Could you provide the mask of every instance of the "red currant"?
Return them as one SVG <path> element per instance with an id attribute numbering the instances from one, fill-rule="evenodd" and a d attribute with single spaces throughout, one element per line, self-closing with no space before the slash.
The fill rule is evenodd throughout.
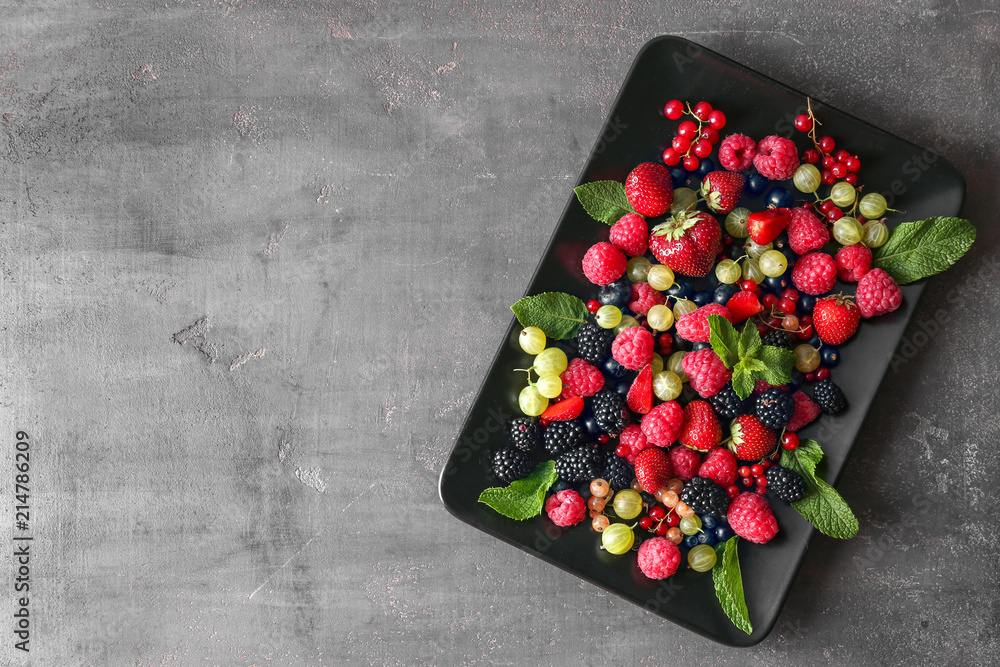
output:
<path id="1" fill-rule="evenodd" d="M 764 308 L 769 310 L 775 307 L 778 302 L 778 296 L 769 293 L 764 296 L 762 300 L 762 304 Z"/>
<path id="2" fill-rule="evenodd" d="M 835 205 L 831 200 L 827 199 L 821 202 L 819 206 L 820 211 L 825 214 L 835 206 Z"/>
<path id="3" fill-rule="evenodd" d="M 745 487 L 750 487 L 754 485 L 754 483 L 752 477 L 746 476 L 745 476 L 740 479 Z"/>
<path id="4" fill-rule="evenodd" d="M 732 236 L 728 234 L 727 234 L 723 236 L 722 241 L 724 245 L 728 245 L 733 243 L 734 240 Z"/>
<path id="5" fill-rule="evenodd" d="M 637 454 L 633 453 L 629 453 L 625 458 L 627 462 L 631 465 L 634 465 L 637 457 Z"/>
<path id="6" fill-rule="evenodd" d="M 764 496 L 768 493 L 766 487 L 759 487 L 755 489 L 755 493 L 759 495 Z"/>
<path id="7" fill-rule="evenodd" d="M 813 329 L 812 325 L 807 325 L 809 326 L 804 326 L 795 334 L 798 339 L 804 341 L 808 340 L 812 337 L 813 333 Z"/>
<path id="8" fill-rule="evenodd" d="M 786 431 L 781 438 L 781 444 L 784 449 L 789 450 L 794 450 L 799 444 L 799 436 L 795 433 Z"/>
<path id="9" fill-rule="evenodd" d="M 639 519 L 638 524 L 639 528 L 644 530 L 648 530 L 652 527 L 653 523 L 653 519 L 648 516 L 645 516 Z"/>
<path id="10" fill-rule="evenodd" d="M 679 100 L 674 99 L 667 102 L 664 108 L 664 112 L 667 118 L 673 120 L 679 119 L 684 114 L 684 104 Z"/>
<path id="11" fill-rule="evenodd" d="M 670 527 L 665 523 L 660 523 L 656 528 L 654 532 L 658 536 L 665 536 L 668 531 Z"/>
<path id="12" fill-rule="evenodd" d="M 832 185 L 836 180 L 832 172 L 828 169 L 824 169 L 821 173 L 821 183 L 824 185 Z"/>
<path id="13" fill-rule="evenodd" d="M 755 478 L 755 482 L 757 487 L 762 488 L 766 488 L 767 484 L 767 478 L 762 475 Z"/>
<path id="14" fill-rule="evenodd" d="M 746 466 L 741 466 L 738 470 L 738 474 L 743 478 L 750 477 L 751 473 L 752 475 L 750 467 Z"/>
<path id="15" fill-rule="evenodd" d="M 661 506 L 655 506 L 650 508 L 648 512 L 648 516 L 654 521 L 658 522 L 665 518 L 666 514 L 665 508 Z"/>
<path id="16" fill-rule="evenodd" d="M 599 308 L 601 307 L 601 303 L 595 299 L 587 301 L 586 306 L 587 310 L 591 313 L 596 313 Z"/>
<path id="17" fill-rule="evenodd" d="M 685 157 L 683 161 L 683 166 L 687 171 L 692 172 L 699 168 L 700 162 L 699 158 L 696 156 L 690 155 Z"/>
<path id="18" fill-rule="evenodd" d="M 759 464 L 755 464 L 750 467 L 751 472 L 754 477 L 758 477 L 763 474 L 763 467 Z"/>
<path id="19" fill-rule="evenodd" d="M 606 444 L 610 439 L 610 437 L 606 434 L 602 434 L 597 437 L 597 439 L 598 443 L 602 444 Z"/>
<path id="20" fill-rule="evenodd" d="M 741 287 L 743 291 L 747 291 L 752 292 L 756 290 L 757 286 L 756 282 L 752 280 L 746 280 L 741 283 Z"/>
<path id="21" fill-rule="evenodd" d="M 689 138 L 679 135 L 674 137 L 671 143 L 671 147 L 680 154 L 686 153 L 690 146 L 691 142 Z"/>
<path id="22" fill-rule="evenodd" d="M 708 121 L 711 127 L 716 130 L 721 130 L 726 124 L 726 118 L 723 112 L 714 109 L 708 116 Z"/>
<path id="23" fill-rule="evenodd" d="M 844 178 L 845 182 L 850 183 L 848 184 L 855 185 L 857 182 L 857 174 L 850 171 Z"/>
<path id="24" fill-rule="evenodd" d="M 726 491 L 727 495 L 730 499 L 734 499 L 740 492 L 739 488 L 735 485 L 732 485 L 728 487 L 727 486 Z"/>
<path id="25" fill-rule="evenodd" d="M 658 342 L 661 355 L 668 355 L 672 353 L 674 343 L 672 335 L 668 333 L 664 333 L 659 336 Z"/>
<path id="26" fill-rule="evenodd" d="M 845 150 L 841 149 L 836 152 L 834 156 L 836 161 L 842 163 L 851 155 Z"/>
<path id="27" fill-rule="evenodd" d="M 818 144 L 820 150 L 824 153 L 828 155 L 834 151 L 835 147 L 835 142 L 833 138 L 829 136 L 824 136 L 819 139 Z"/>
<path id="28" fill-rule="evenodd" d="M 830 169 L 836 162 L 835 158 L 828 155 L 823 157 L 822 162 L 822 167 L 826 169 Z"/>
<path id="29" fill-rule="evenodd" d="M 698 102 L 693 109 L 694 116 L 702 121 L 708 120 L 713 111 L 713 107 L 707 101 Z"/>
<path id="30" fill-rule="evenodd" d="M 680 162 L 681 156 L 677 150 L 671 146 L 664 150 L 662 158 L 664 163 L 668 166 L 675 166 Z"/>
<path id="31" fill-rule="evenodd" d="M 798 291 L 792 288 L 787 288 L 782 292 L 781 297 L 789 299 L 797 303 L 800 295 Z"/>
<path id="32" fill-rule="evenodd" d="M 820 156 L 819 152 L 815 149 L 807 149 L 803 154 L 802 158 L 804 162 L 811 164 L 815 164 L 820 161 Z"/>
<path id="33" fill-rule="evenodd" d="M 815 376 L 816 380 L 822 380 L 830 378 L 830 369 L 826 367 L 821 367 L 816 369 Z"/>
<path id="34" fill-rule="evenodd" d="M 799 318 L 800 324 L 804 325 L 808 325 L 812 324 L 813 318 L 809 315 L 803 315 L 803 316 Z"/>
<path id="35" fill-rule="evenodd" d="M 764 470 L 766 470 L 770 468 L 771 464 L 772 463 L 768 460 L 763 460 L 760 465 L 761 465 Z"/>
<path id="36" fill-rule="evenodd" d="M 859 171 L 861 166 L 861 162 L 857 156 L 848 156 L 841 161 L 845 165 L 849 172 L 855 173 Z"/>
<path id="37" fill-rule="evenodd" d="M 713 145 L 718 143 L 720 137 L 718 132 L 715 128 L 711 127 L 706 127 L 701 131 L 700 138 L 705 140 Z"/>
<path id="38" fill-rule="evenodd" d="M 854 217 L 858 220 L 859 223 L 863 225 L 864 223 L 868 221 L 868 219 L 864 216 L 859 214 Z"/>
<path id="39" fill-rule="evenodd" d="M 680 518 L 675 512 L 671 512 L 666 518 L 662 524 L 671 527 L 675 527 L 679 524 Z"/>
<path id="40" fill-rule="evenodd" d="M 699 157 L 702 158 L 708 157 L 712 152 L 713 148 L 711 143 L 704 139 L 699 139 L 694 145 L 693 150 L 694 154 Z"/>
<path id="41" fill-rule="evenodd" d="M 778 302 L 778 308 L 780 312 L 786 315 L 794 314 L 796 310 L 796 303 L 791 299 L 782 297 Z"/>
<path id="42" fill-rule="evenodd" d="M 782 328 L 782 318 L 771 316 L 766 321 L 767 326 L 773 329 L 778 329 Z"/>
<path id="43" fill-rule="evenodd" d="M 698 130 L 697 124 L 689 120 L 681 122 L 677 129 L 677 135 L 688 139 L 692 139 L 697 136 Z"/>
<path id="44" fill-rule="evenodd" d="M 801 114 L 795 118 L 794 124 L 797 130 L 804 132 L 809 132 L 813 127 L 813 119 L 807 114 Z"/>
<path id="45" fill-rule="evenodd" d="M 827 218 L 832 222 L 836 221 L 843 217 L 843 211 L 838 207 L 834 206 L 827 214 Z"/>
<path id="46" fill-rule="evenodd" d="M 804 378 L 807 382 L 811 382 L 815 381 L 815 373 L 816 372 L 812 371 L 805 374 Z"/>
<path id="47" fill-rule="evenodd" d="M 835 177 L 839 179 L 845 177 L 848 172 L 846 167 L 841 163 L 837 162 L 831 167 L 831 171 Z"/>

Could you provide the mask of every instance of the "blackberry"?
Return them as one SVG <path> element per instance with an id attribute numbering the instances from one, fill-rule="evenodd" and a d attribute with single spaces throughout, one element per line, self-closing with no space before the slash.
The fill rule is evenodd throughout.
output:
<path id="1" fill-rule="evenodd" d="M 823 412 L 831 415 L 835 415 L 843 411 L 847 406 L 846 398 L 841 388 L 829 379 L 823 379 L 816 383 L 814 390 L 814 398 L 821 408 Z"/>
<path id="2" fill-rule="evenodd" d="M 789 350 L 793 350 L 795 346 L 794 344 L 795 338 L 791 333 L 780 329 L 776 329 L 770 331 L 763 336 L 761 340 L 762 344 L 783 348 Z"/>
<path id="3" fill-rule="evenodd" d="M 611 488 L 616 491 L 630 488 L 631 482 L 634 477 L 634 470 L 623 457 L 619 457 L 613 450 L 606 453 L 604 463 L 603 477 L 609 484 Z"/>
<path id="4" fill-rule="evenodd" d="M 541 443 L 541 428 L 536 420 L 529 418 L 514 418 L 509 425 L 509 434 L 511 442 L 516 448 L 526 453 L 531 454 L 537 451 Z"/>
<path id="5" fill-rule="evenodd" d="M 703 477 L 695 477 L 685 484 L 681 494 L 681 500 L 690 507 L 698 514 L 709 514 L 720 518 L 726 516 L 730 500 L 725 490 L 711 479 Z"/>
<path id="6" fill-rule="evenodd" d="M 589 399 L 591 410 L 598 424 L 606 434 L 612 437 L 617 437 L 629 422 L 629 411 L 626 401 L 613 389 L 605 388 Z"/>
<path id="7" fill-rule="evenodd" d="M 572 484 L 595 479 L 599 473 L 599 468 L 595 449 L 589 445 L 584 445 L 561 454 L 556 460 L 556 471 L 560 479 Z"/>
<path id="8" fill-rule="evenodd" d="M 740 399 L 733 388 L 731 382 L 725 385 L 719 392 L 708 398 L 708 400 L 720 418 L 725 419 L 732 419 L 743 414 L 747 414 L 750 410 L 749 399 Z"/>
<path id="9" fill-rule="evenodd" d="M 772 496 L 789 503 L 800 500 L 806 493 L 806 484 L 802 477 L 795 472 L 779 465 L 771 465 L 764 473 L 767 480 L 768 495 Z"/>
<path id="10" fill-rule="evenodd" d="M 583 426 L 576 420 L 556 421 L 549 424 L 544 430 L 542 435 L 544 449 L 551 456 L 556 457 L 583 443 L 586 437 Z"/>
<path id="11" fill-rule="evenodd" d="M 764 425 L 772 430 L 779 431 L 789 423 L 795 411 L 795 401 L 790 395 L 776 388 L 770 388 L 758 396 L 755 403 L 755 414 Z"/>
<path id="12" fill-rule="evenodd" d="M 534 467 L 530 457 L 523 452 L 512 447 L 503 447 L 495 452 L 493 459 L 493 473 L 501 482 L 508 483 L 527 477 L 533 471 Z"/>
<path id="13" fill-rule="evenodd" d="M 593 364 L 598 364 L 609 355 L 614 335 L 612 330 L 604 329 L 590 322 L 586 322 L 580 327 L 576 339 L 576 344 L 579 357 Z"/>

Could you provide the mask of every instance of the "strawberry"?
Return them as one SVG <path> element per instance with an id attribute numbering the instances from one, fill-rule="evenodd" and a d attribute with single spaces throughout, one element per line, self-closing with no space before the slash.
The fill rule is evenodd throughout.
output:
<path id="1" fill-rule="evenodd" d="M 681 444 L 696 451 L 705 452 L 717 446 L 721 440 L 722 432 L 718 419 L 712 406 L 707 401 L 693 400 L 684 409 L 684 420 L 680 435 L 678 439 Z"/>
<path id="2" fill-rule="evenodd" d="M 737 476 L 738 464 L 735 455 L 728 449 L 724 447 L 718 447 L 708 454 L 698 471 L 698 476 L 710 478 L 718 485 L 725 487 L 735 484 Z"/>
<path id="3" fill-rule="evenodd" d="M 635 461 L 635 477 L 642 489 L 648 493 L 654 493 L 668 482 L 674 475 L 673 467 L 667 454 L 658 447 L 651 447 L 640 452 Z"/>
<path id="4" fill-rule="evenodd" d="M 835 345 L 840 345 L 851 337 L 857 330 L 861 315 L 860 310 L 851 298 L 838 295 L 818 299 L 815 305 L 813 315 L 813 325 L 817 334 L 823 342 Z"/>
<path id="5" fill-rule="evenodd" d="M 716 257 L 721 249 L 721 229 L 717 220 L 709 214 L 701 211 L 682 211 L 671 217 L 665 222 L 654 227 L 649 240 L 649 248 L 657 259 L 678 274 L 696 277 L 704 277 L 712 268 Z"/>
<path id="6" fill-rule="evenodd" d="M 669 171 L 662 165 L 654 163 L 641 163 L 627 177 L 625 183 L 626 196 L 635 211 L 641 215 L 651 217 L 662 215 L 668 211 L 673 201 L 673 185 Z"/>
<path id="7" fill-rule="evenodd" d="M 715 171 L 706 175 L 702 183 L 700 194 L 704 198 L 709 209 L 720 214 L 728 214 L 737 206 L 742 196 L 745 182 L 744 176 L 738 173 L 727 171 Z"/>
<path id="8" fill-rule="evenodd" d="M 574 396 L 558 402 L 548 407 L 541 415 L 539 419 L 551 422 L 554 421 L 566 421 L 577 418 L 582 412 L 584 407 L 584 399 L 578 396 Z"/>
<path id="9" fill-rule="evenodd" d="M 766 245 L 775 240 L 788 225 L 791 219 L 791 210 L 786 208 L 777 208 L 749 214 L 747 222 L 749 234 L 753 241 L 761 245 Z"/>
<path id="10" fill-rule="evenodd" d="M 638 375 L 632 384 L 627 395 L 627 402 L 629 409 L 639 414 L 647 414 L 652 408 L 653 401 L 652 374 L 651 366 L 647 365 Z"/>
<path id="11" fill-rule="evenodd" d="M 774 452 L 777 438 L 775 433 L 763 425 L 755 415 L 741 415 L 735 418 L 731 425 L 731 432 L 732 438 L 728 446 L 738 459 L 748 461 L 760 461 Z"/>
<path id="12" fill-rule="evenodd" d="M 764 309 L 755 293 L 747 291 L 740 291 L 730 298 L 726 305 L 732 316 L 734 323 L 742 321 L 763 311 Z"/>

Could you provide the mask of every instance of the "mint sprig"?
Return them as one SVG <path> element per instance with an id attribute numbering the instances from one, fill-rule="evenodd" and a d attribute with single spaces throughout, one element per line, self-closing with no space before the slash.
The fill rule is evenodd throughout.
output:
<path id="1" fill-rule="evenodd" d="M 489 506 L 502 515 L 517 520 L 527 520 L 541 513 L 546 493 L 558 477 L 555 471 L 555 461 L 549 460 L 538 464 L 528 477 L 513 482 L 506 487 L 493 487 L 485 489 L 477 500 Z"/>
<path id="2" fill-rule="evenodd" d="M 717 562 L 712 571 L 713 581 L 716 595 L 723 609 L 735 626 L 749 635 L 754 631 L 749 618 L 748 609 L 746 604 L 737 549 L 738 536 L 734 536 L 724 543 L 716 546 Z"/>
<path id="3" fill-rule="evenodd" d="M 761 379 L 773 385 L 781 385 L 790 381 L 795 362 L 795 354 L 786 349 L 768 345 L 763 345 L 757 328 L 752 322 L 748 322 L 740 334 L 729 321 L 718 315 L 709 315 L 707 319 L 710 327 L 710 345 L 726 366 L 733 371 L 732 382 L 734 390 L 742 400 L 752 393 L 756 379 Z"/>
<path id="4" fill-rule="evenodd" d="M 804 440 L 793 450 L 782 450 L 780 464 L 802 476 L 807 485 L 807 493 L 801 500 L 791 503 L 792 507 L 821 532 L 834 538 L 845 539 L 853 538 L 859 530 L 858 521 L 849 506 L 839 493 L 822 479 L 816 476 L 815 471 L 824 454 L 819 444 L 813 440 Z"/>
<path id="5" fill-rule="evenodd" d="M 895 228 L 886 243 L 874 252 L 874 266 L 888 272 L 900 286 L 934 275 L 947 269 L 967 252 L 976 238 L 976 229 L 968 220 L 949 217 L 933 217 L 922 221 L 902 223 Z"/>
<path id="6" fill-rule="evenodd" d="M 536 326 L 543 330 L 548 338 L 557 340 L 570 338 L 576 335 L 581 325 L 586 322 L 589 313 L 584 302 L 576 296 L 559 292 L 546 292 L 541 294 L 524 297 L 510 307 L 523 327 Z"/>
<path id="7" fill-rule="evenodd" d="M 612 226 L 623 216 L 629 213 L 635 213 L 627 198 L 624 185 L 616 181 L 596 181 L 583 184 L 574 189 L 576 196 L 588 214 L 596 220 Z"/>

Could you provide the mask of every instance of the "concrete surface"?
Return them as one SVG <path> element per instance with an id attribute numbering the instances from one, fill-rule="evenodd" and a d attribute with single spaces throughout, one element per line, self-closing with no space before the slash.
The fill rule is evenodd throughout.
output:
<path id="1" fill-rule="evenodd" d="M 29 655 L 13 649 L 13 594 L 3 596 L 0 663 L 16 665 L 632 664 L 997 664 L 998 648 L 997 366 L 991 345 L 998 323 L 996 185 L 1000 161 L 997 10 L 988 2 L 615 2 L 320 2 L 48 0 L 4 5 L 0 25 L 0 254 L 4 367 L 0 384 L 4 545 L 11 545 L 15 432 L 25 430 L 31 441 L 32 625 Z M 436 478 L 510 314 L 506 307 L 521 295 L 568 193 L 524 201 L 550 184 L 575 180 L 635 53 L 647 39 L 666 32 L 686 36 L 924 146 L 938 144 L 969 181 L 966 214 L 981 230 L 970 257 L 932 283 L 910 333 L 913 358 L 891 375 L 840 487 L 861 518 L 861 535 L 850 543 L 818 539 L 770 638 L 743 651 L 715 646 L 452 520 L 437 500 Z M 918 333 L 940 307 L 948 317 L 932 336 Z M 14 560 L 5 557 L 0 572 L 12 583 Z M 946 295 L 957 290 L 970 297 L 955 305 Z"/>

